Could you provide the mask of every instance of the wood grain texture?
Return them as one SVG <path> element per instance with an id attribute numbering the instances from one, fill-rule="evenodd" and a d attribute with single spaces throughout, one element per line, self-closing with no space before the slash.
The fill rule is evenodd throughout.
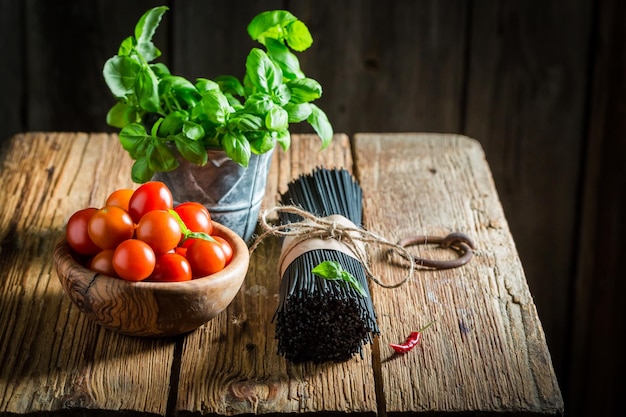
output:
<path id="1" fill-rule="evenodd" d="M 289 9 L 307 24 L 315 41 L 310 49 L 299 55 L 301 66 L 307 75 L 319 81 L 324 88 L 319 104 L 327 113 L 336 130 L 351 135 L 356 132 L 434 131 L 439 132 L 459 131 L 461 127 L 468 2 L 432 0 L 422 1 L 401 0 L 383 3 L 373 0 L 355 0 L 347 1 L 318 0 L 292 2 Z"/>
<path id="2" fill-rule="evenodd" d="M 208 2 L 201 0 L 187 0 L 183 2 L 172 2 L 171 9 L 168 14 L 174 25 L 175 34 L 173 38 L 171 68 L 172 72 L 194 80 L 200 77 L 211 78 L 227 74 L 242 80 L 246 70 L 244 65 L 251 48 L 262 46 L 251 39 L 247 32 L 247 26 L 256 14 L 263 11 L 284 8 L 284 1 L 276 0 L 260 2 L 252 0 L 240 0 L 235 3 L 228 0 L 215 0 Z"/>
<path id="3" fill-rule="evenodd" d="M 0 270 L 4 271 L 0 283 L 0 324 L 0 413 L 48 412 L 71 409 L 116 411 L 128 409 L 163 415 L 166 410 L 175 341 L 169 339 L 153 340 L 124 337 L 103 329 L 86 319 L 63 293 L 52 263 L 53 247 L 70 215 L 79 208 L 102 205 L 111 190 L 130 186 L 130 161 L 114 135 L 74 133 L 32 133 L 15 136 L 3 165 L 0 180 L 3 202 L 0 206 Z M 135 359 L 140 357 L 142 366 L 132 366 Z"/>
<path id="4" fill-rule="evenodd" d="M 24 105 L 24 94 L 26 87 L 23 76 L 26 64 L 22 48 L 24 41 L 25 32 L 16 29 L 23 27 L 24 16 L 22 2 L 16 2 L 8 0 L 0 0 L 0 50 L 3 62 L 11 64 L 0 67 L 0 89 L 3 93 L 4 98 L 0 99 L 0 157 L 3 153 L 3 149 L 8 143 L 8 139 L 13 135 L 24 130 L 25 122 L 22 112 Z"/>
<path id="5" fill-rule="evenodd" d="M 6 154 L 5 148 L 14 133 L 29 131 L 113 131 L 105 122 L 105 111 L 114 103 L 101 78 L 102 67 L 147 7 L 165 4 L 171 6 L 156 36 L 166 64 L 192 78 L 241 71 L 243 58 L 253 44 L 244 32 L 246 23 L 261 8 L 287 8 L 306 21 L 316 42 L 300 59 L 305 72 L 322 83 L 325 92 L 320 102 L 338 132 L 429 131 L 462 133 L 482 141 L 532 290 L 564 392 L 572 386 L 570 414 L 579 413 L 580 392 L 585 392 L 587 404 L 608 403 L 606 391 L 588 389 L 591 379 L 584 376 L 597 371 L 598 382 L 619 374 L 611 356 L 618 350 L 611 332 L 621 324 L 609 325 L 606 317 L 620 317 L 606 309 L 605 294 L 618 294 L 623 279 L 618 267 L 607 268 L 600 286 L 594 264 L 602 265 L 615 246 L 591 252 L 596 231 L 578 231 L 592 224 L 600 230 L 605 219 L 612 219 L 609 233 L 624 227 L 614 217 L 625 194 L 612 167 L 622 164 L 585 153 L 619 148 L 622 138 L 619 113 L 622 106 L 617 98 L 624 84 L 618 75 L 623 71 L 623 33 L 618 29 L 626 19 L 621 3 L 610 0 L 540 1 L 395 0 L 390 2 L 311 0 L 258 2 L 221 0 L 151 1 L 104 0 L 0 1 L 0 92 L 0 161 Z M 587 179 L 617 183 L 597 206 Z M 607 91 L 605 104 L 599 105 L 598 87 Z M 591 343 L 586 328 L 597 330 Z M 621 377 L 606 384 L 618 387 Z M 293 131 L 308 131 L 304 123 Z"/>
<path id="6" fill-rule="evenodd" d="M 594 76 L 591 100 L 591 115 L 585 159 L 586 169 L 580 230 L 578 265 L 572 320 L 572 355 L 567 375 L 571 388 L 566 401 L 573 416 L 612 415 L 623 408 L 624 375 L 626 364 L 623 358 L 622 336 L 626 329 L 626 317 L 623 313 L 622 297 L 626 290 L 623 263 L 623 237 L 626 233 L 626 166 L 623 161 L 626 150 L 626 58 L 626 31 L 624 25 L 626 17 L 626 5 L 623 1 L 601 1 L 597 8 L 598 22 L 593 48 Z"/>
<path id="7" fill-rule="evenodd" d="M 373 295 L 381 329 L 380 354 L 383 389 L 387 412 L 461 411 L 563 413 L 563 403 L 537 312 L 481 147 L 476 141 L 456 135 L 359 134 L 354 137 L 357 174 L 364 191 L 364 223 L 367 228 L 393 241 L 413 235 L 444 236 L 452 232 L 462 232 L 472 237 L 476 245 L 476 254 L 473 260 L 462 268 L 441 271 L 419 270 L 411 282 L 393 290 L 374 287 Z M 423 333 L 423 343 L 409 355 L 395 356 L 387 344 L 402 341 L 411 332 L 434 320 L 434 325 Z M 373 268 L 386 282 L 397 282 L 405 276 L 406 269 L 391 269 L 372 247 Z M 410 248 L 424 257 L 437 258 L 451 256 L 440 249 L 421 250 Z"/>
<path id="8" fill-rule="evenodd" d="M 130 2 L 112 1 L 96 1 L 87 3 L 79 0 L 65 0 L 62 5 L 38 0 L 23 2 L 25 17 L 24 44 L 29 45 L 23 51 L 28 67 L 24 74 L 26 104 L 24 109 L 29 131 L 49 130 L 104 132 L 114 130 L 106 124 L 106 113 L 116 101 L 105 84 L 102 72 L 106 60 L 115 55 L 122 40 L 133 34 L 136 22 L 148 8 L 160 5 L 151 0 L 143 0 Z M 164 19 L 154 37 L 154 42 L 163 53 L 159 61 L 168 63 L 168 31 L 169 21 Z"/>
<path id="9" fill-rule="evenodd" d="M 294 365 L 278 355 L 272 319 L 278 304 L 280 279 L 276 262 L 280 254 L 280 241 L 276 238 L 268 238 L 252 253 L 250 269 L 242 290 L 225 313 L 187 337 L 183 347 L 177 408 L 183 412 L 227 414 L 313 412 L 345 412 L 376 413 L 376 402 L 370 349 L 366 346 L 363 359 L 358 358 L 341 364 L 314 365 L 310 364 Z M 348 138 L 344 135 L 337 135 L 329 148 L 319 153 L 319 139 L 314 135 L 294 135 L 289 152 L 277 150 L 273 160 L 262 209 L 275 206 L 280 193 L 285 191 L 287 183 L 302 173 L 308 173 L 318 166 L 351 168 L 352 164 Z"/>
<path id="10" fill-rule="evenodd" d="M 591 1 L 581 0 L 564 2 L 494 1 L 474 1 L 467 93 L 467 110 L 464 134 L 479 139 L 489 159 L 503 205 L 522 260 L 526 268 L 527 278 L 545 327 L 558 375 L 563 375 L 569 347 L 567 324 L 572 301 L 567 295 L 572 291 L 579 208 L 580 179 L 583 168 L 587 64 L 591 23 Z"/>

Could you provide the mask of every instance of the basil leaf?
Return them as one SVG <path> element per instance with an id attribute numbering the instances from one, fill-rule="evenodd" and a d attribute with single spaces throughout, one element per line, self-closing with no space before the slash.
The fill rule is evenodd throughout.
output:
<path id="1" fill-rule="evenodd" d="M 284 43 L 274 39 L 268 38 L 265 43 L 268 55 L 281 69 L 285 78 L 290 79 L 304 78 L 305 76 L 301 70 L 299 60 L 288 48 Z"/>
<path id="2" fill-rule="evenodd" d="M 288 113 L 282 108 L 278 106 L 274 106 L 267 114 L 265 118 L 265 125 L 268 130 L 275 131 L 280 131 L 284 130 L 288 128 Z"/>
<path id="3" fill-rule="evenodd" d="M 335 261 L 323 261 L 310 271 L 315 275 L 328 280 L 341 280 L 345 282 L 358 292 L 362 297 L 367 297 L 367 293 L 355 277 L 343 268 L 341 264 Z"/>
<path id="4" fill-rule="evenodd" d="M 162 117 L 158 117 L 158 118 L 151 127 L 150 136 L 157 139 L 158 135 L 159 128 L 163 121 L 163 119 Z"/>
<path id="5" fill-rule="evenodd" d="M 286 35 L 285 39 L 287 43 L 290 47 L 296 51 L 301 52 L 309 48 L 313 44 L 313 39 L 306 25 L 300 20 L 297 20 L 292 22 L 286 26 Z"/>
<path id="6" fill-rule="evenodd" d="M 282 82 L 282 72 L 278 66 L 273 63 L 269 58 L 265 52 L 257 48 L 253 48 L 248 55 L 246 62 L 246 74 L 254 87 L 262 92 L 269 93 L 278 87 Z"/>
<path id="7" fill-rule="evenodd" d="M 292 96 L 291 91 L 287 85 L 282 84 L 276 88 L 273 92 L 273 100 L 281 106 L 285 106 L 290 101 Z"/>
<path id="8" fill-rule="evenodd" d="M 252 39 L 264 44 L 265 37 L 269 36 L 278 39 L 283 27 L 292 22 L 299 20 L 292 14 L 285 10 L 275 10 L 263 12 L 255 16 L 249 24 L 247 28 L 248 33 Z"/>
<path id="9" fill-rule="evenodd" d="M 307 119 L 308 122 L 313 128 L 320 137 L 322 141 L 322 149 L 326 148 L 332 140 L 333 136 L 333 130 L 331 125 L 326 115 L 320 108 L 313 104 L 310 104 L 312 110 L 310 115 Z"/>
<path id="10" fill-rule="evenodd" d="M 333 261 L 323 261 L 312 269 L 312 273 L 322 278 L 330 280 L 334 280 L 341 279 L 341 272 L 343 269 L 341 265 L 337 262 Z"/>
<path id="11" fill-rule="evenodd" d="M 190 139 L 184 135 L 180 134 L 173 137 L 177 149 L 183 158 L 192 163 L 202 166 L 206 164 L 208 160 L 208 154 L 202 142 Z"/>
<path id="12" fill-rule="evenodd" d="M 225 93 L 229 93 L 233 95 L 233 96 L 237 96 L 244 97 L 245 95 L 244 89 L 240 81 L 235 77 L 227 75 L 223 75 L 215 78 L 215 82 L 218 84 L 220 89 Z"/>
<path id="13" fill-rule="evenodd" d="M 248 166 L 251 153 L 250 144 L 244 135 L 240 133 L 226 133 L 223 138 L 222 141 L 223 146 L 226 153 L 232 160 L 244 167 Z"/>
<path id="14" fill-rule="evenodd" d="M 183 77 L 171 75 L 165 75 L 158 84 L 159 95 L 172 95 L 184 101 L 188 107 L 194 107 L 200 97 L 196 88 L 195 85 Z"/>
<path id="15" fill-rule="evenodd" d="M 264 125 L 264 120 L 256 115 L 245 113 L 243 113 L 235 117 L 231 117 L 228 124 L 230 127 L 243 132 L 251 131 L 255 131 L 263 129 Z"/>
<path id="16" fill-rule="evenodd" d="M 183 124 L 188 118 L 188 114 L 183 111 L 175 111 L 168 114 L 163 120 L 160 126 L 159 131 L 159 135 L 165 137 L 172 135 L 175 135 L 181 132 L 183 128 Z"/>
<path id="17" fill-rule="evenodd" d="M 205 136 L 205 132 L 203 127 L 199 124 L 189 121 L 183 123 L 182 129 L 185 136 L 190 139 L 194 141 L 199 141 Z"/>
<path id="18" fill-rule="evenodd" d="M 292 80 L 287 82 L 287 85 L 291 91 L 291 102 L 297 104 L 311 102 L 321 97 L 322 93 L 322 87 L 316 80 L 309 78 L 300 78 L 302 79 Z"/>
<path id="19" fill-rule="evenodd" d="M 248 139 L 250 144 L 251 150 L 256 154 L 262 154 L 267 152 L 276 146 L 276 139 L 274 136 L 275 132 L 261 131 L 256 132 L 251 132 Z"/>
<path id="20" fill-rule="evenodd" d="M 310 103 L 303 103 L 297 104 L 293 103 L 289 103 L 283 107 L 287 111 L 289 118 L 289 123 L 297 123 L 301 122 L 305 120 L 310 116 L 312 111 Z"/>
<path id="21" fill-rule="evenodd" d="M 164 64 L 162 63 L 156 63 L 148 65 L 159 79 L 163 78 L 168 75 L 171 75 L 169 68 Z"/>
<path id="22" fill-rule="evenodd" d="M 134 59 L 126 56 L 116 56 L 106 60 L 103 70 L 103 75 L 106 83 L 113 95 L 118 98 L 123 98 L 135 92 L 135 82 L 142 66 Z"/>
<path id="23" fill-rule="evenodd" d="M 160 6 L 151 9 L 144 13 L 136 24 L 134 34 L 138 44 L 147 43 L 151 43 L 152 39 L 164 13 L 168 10 L 168 6 Z"/>
<path id="24" fill-rule="evenodd" d="M 127 103 L 122 102 L 118 102 L 109 110 L 106 116 L 106 121 L 108 125 L 119 128 L 122 128 L 131 123 L 139 121 L 139 115 L 135 107 Z"/>
<path id="25" fill-rule="evenodd" d="M 147 155 L 149 167 L 152 171 L 165 172 L 171 171 L 175 169 L 180 165 L 174 154 L 167 145 L 164 144 L 159 141 L 154 141 L 151 146 L 148 147 L 147 151 Z"/>
<path id="26" fill-rule="evenodd" d="M 195 83 L 195 87 L 198 91 L 202 93 L 203 92 L 220 89 L 220 85 L 216 82 L 212 80 L 204 78 L 198 78 Z"/>
<path id="27" fill-rule="evenodd" d="M 151 42 L 141 42 L 143 43 L 138 43 L 135 49 L 143 58 L 147 63 L 155 59 L 161 55 L 161 51 Z"/>
<path id="28" fill-rule="evenodd" d="M 151 136 L 148 135 L 143 125 L 136 123 L 132 123 L 122 128 L 118 136 L 119 136 L 120 143 L 124 150 L 126 150 L 133 159 L 138 159 L 144 155 L 147 144 L 149 144 L 151 140 Z"/>
<path id="29" fill-rule="evenodd" d="M 159 83 L 159 90 L 160 94 L 165 94 L 183 91 L 187 91 L 196 92 L 196 87 L 192 83 L 183 77 L 174 75 L 164 75 L 161 79 Z"/>
<path id="30" fill-rule="evenodd" d="M 244 107 L 243 106 L 240 101 L 236 97 L 229 93 L 224 93 L 231 107 L 235 110 L 240 110 Z"/>
<path id="31" fill-rule="evenodd" d="M 122 56 L 130 56 L 133 50 L 135 49 L 136 45 L 136 41 L 134 37 L 130 36 L 126 38 L 121 42 L 117 55 Z"/>
<path id="32" fill-rule="evenodd" d="M 275 135 L 276 141 L 281 147 L 285 152 L 289 149 L 291 141 L 290 133 L 288 129 L 286 129 L 280 132 L 275 132 L 276 134 Z"/>
<path id="33" fill-rule="evenodd" d="M 203 107 L 204 113 L 210 121 L 221 125 L 225 123 L 230 113 L 231 108 L 227 98 L 220 90 L 211 90 L 202 94 L 202 98 L 201 102 Z"/>
<path id="34" fill-rule="evenodd" d="M 367 293 L 353 275 L 348 272 L 344 270 L 341 274 L 341 279 L 345 281 L 363 297 L 368 297 Z"/>
<path id="35" fill-rule="evenodd" d="M 150 169 L 147 156 L 145 156 L 136 160 L 133 165 L 131 171 L 131 179 L 136 183 L 141 184 L 150 181 L 154 174 L 154 171 Z"/>
<path id="36" fill-rule="evenodd" d="M 135 88 L 136 94 L 139 100 L 140 107 L 145 110 L 152 112 L 158 112 L 160 109 L 160 100 L 158 90 L 158 81 L 155 75 L 149 67 L 142 67 L 138 74 L 135 84 Z"/>
<path id="37" fill-rule="evenodd" d="M 262 93 L 258 93 L 250 96 L 245 102 L 244 109 L 248 112 L 256 115 L 263 116 L 273 108 L 277 105 L 272 101 L 270 96 Z"/>

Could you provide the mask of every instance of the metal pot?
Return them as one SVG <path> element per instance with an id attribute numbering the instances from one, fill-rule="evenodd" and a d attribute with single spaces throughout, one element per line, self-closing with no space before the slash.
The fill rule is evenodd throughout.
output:
<path id="1" fill-rule="evenodd" d="M 231 229 L 248 243 L 256 228 L 260 208 L 265 192 L 265 188 L 273 150 L 260 155 L 252 154 L 247 168 L 241 166 L 229 158 L 223 150 L 208 150 L 209 157 L 206 165 L 200 166 L 179 158 L 180 166 L 173 171 L 155 173 L 152 180 L 161 181 L 171 189 L 176 204 L 188 201 L 193 201 L 203 204 L 209 211 L 213 220 Z"/>

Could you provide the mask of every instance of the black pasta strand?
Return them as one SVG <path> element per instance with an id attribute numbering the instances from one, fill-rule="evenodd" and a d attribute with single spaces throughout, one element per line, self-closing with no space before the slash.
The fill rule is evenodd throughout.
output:
<path id="1" fill-rule="evenodd" d="M 364 267 L 359 260 L 342 252 L 328 249 L 316 249 L 301 254 L 287 267 L 281 279 L 278 309 L 273 316 L 276 326 L 275 336 L 278 341 L 278 353 L 295 362 L 340 362 L 348 360 L 358 353 L 362 355 L 362 349 L 365 344 L 370 343 L 379 332 Z M 318 168 L 310 174 L 303 175 L 288 185 L 288 189 L 281 197 L 282 205 L 295 205 L 317 216 L 341 214 L 360 227 L 362 220 L 362 190 L 347 170 Z M 312 268 L 326 260 L 337 262 L 358 281 L 367 294 L 366 298 L 344 281 L 331 281 L 312 274 Z M 299 216 L 288 213 L 280 213 L 279 218 L 283 224 L 302 220 Z"/>

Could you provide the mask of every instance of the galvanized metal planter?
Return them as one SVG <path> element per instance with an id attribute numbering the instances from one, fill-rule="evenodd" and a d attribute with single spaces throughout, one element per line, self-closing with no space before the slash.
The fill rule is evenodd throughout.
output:
<path id="1" fill-rule="evenodd" d="M 179 157 L 180 167 L 173 171 L 156 173 L 152 179 L 164 182 L 171 190 L 176 204 L 187 201 L 194 201 L 203 204 L 209 211 L 213 220 L 231 229 L 248 243 L 256 228 L 259 211 L 264 196 L 266 183 L 273 150 L 264 154 L 259 155 L 253 154 L 247 168 L 241 166 L 228 157 L 223 150 L 209 150 L 209 162 L 204 166 L 198 166 Z"/>

